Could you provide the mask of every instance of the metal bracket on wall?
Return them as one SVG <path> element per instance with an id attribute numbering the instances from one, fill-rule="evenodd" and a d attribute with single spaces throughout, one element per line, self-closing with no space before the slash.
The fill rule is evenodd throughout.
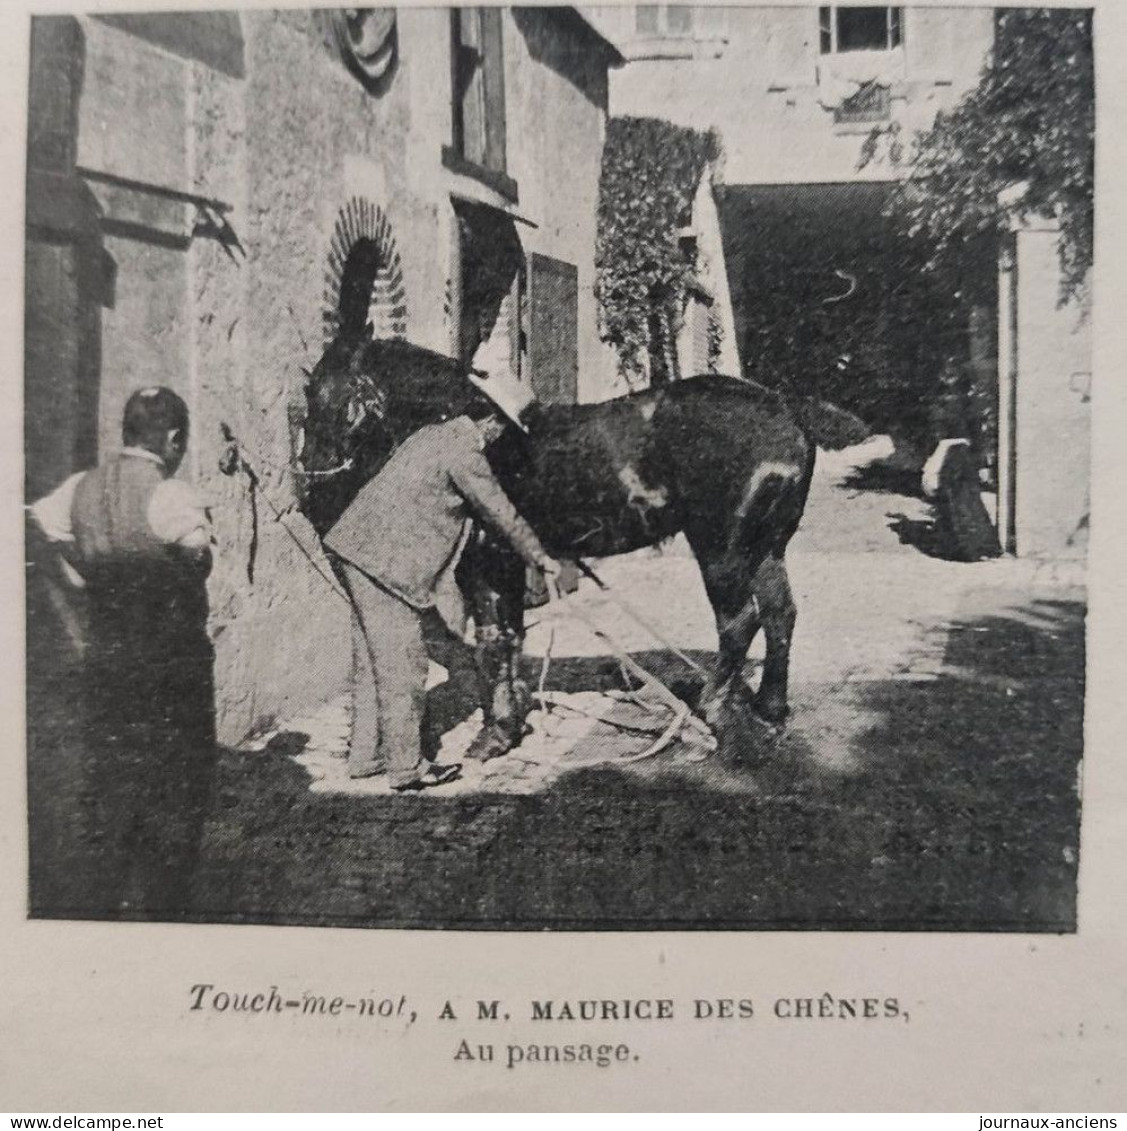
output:
<path id="1" fill-rule="evenodd" d="M 186 248 L 194 238 L 210 238 L 219 243 L 233 261 L 237 262 L 235 251 L 246 259 L 246 253 L 228 219 L 233 206 L 217 199 L 76 165 L 75 173 L 87 181 L 118 191 L 190 206 L 195 210 L 191 231 L 185 236 L 179 236 L 146 222 L 103 216 L 100 226 L 108 233 L 174 247 Z"/>

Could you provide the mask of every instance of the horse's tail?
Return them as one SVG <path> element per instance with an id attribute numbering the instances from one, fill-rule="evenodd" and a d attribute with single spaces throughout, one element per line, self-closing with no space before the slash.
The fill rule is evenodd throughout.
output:
<path id="1" fill-rule="evenodd" d="M 853 413 L 829 402 L 813 397 L 793 401 L 791 407 L 804 434 L 814 443 L 826 450 L 838 450 L 861 443 L 872 435 L 873 431 L 866 423 Z"/>

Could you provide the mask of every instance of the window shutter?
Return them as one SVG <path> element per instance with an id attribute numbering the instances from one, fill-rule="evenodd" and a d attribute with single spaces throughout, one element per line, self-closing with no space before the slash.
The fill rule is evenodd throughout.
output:
<path id="1" fill-rule="evenodd" d="M 489 169 L 499 172 L 506 172 L 506 136 L 502 12 L 500 8 L 480 8 L 480 47 L 483 58 L 483 72 L 482 76 L 485 123 L 485 148 L 483 164 Z"/>
<path id="2" fill-rule="evenodd" d="M 97 203 L 84 181 L 74 174 L 83 44 L 81 27 L 73 17 L 36 16 L 31 19 L 29 97 L 24 329 L 25 487 L 28 500 L 40 498 L 74 471 L 90 466 L 97 458 L 99 397 L 101 386 L 101 304 L 110 302 L 105 290 L 113 284 L 102 247 Z"/>
<path id="3" fill-rule="evenodd" d="M 529 365 L 534 393 L 540 401 L 550 404 L 575 403 L 577 398 L 578 350 L 577 318 L 578 284 L 577 270 L 574 265 L 534 253 L 529 256 L 528 275 L 529 328 Z"/>
<path id="4" fill-rule="evenodd" d="M 478 8 L 453 9 L 451 13 L 454 45 L 454 145 L 467 160 L 480 164 L 484 163 L 486 144 L 486 110 L 483 94 L 484 51 L 482 47 L 480 14 Z"/>

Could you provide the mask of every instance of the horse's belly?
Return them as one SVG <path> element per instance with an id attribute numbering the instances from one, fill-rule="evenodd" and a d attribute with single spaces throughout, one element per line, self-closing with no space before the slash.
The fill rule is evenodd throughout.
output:
<path id="1" fill-rule="evenodd" d="M 606 490 L 579 492 L 547 492 L 532 523 L 550 551 L 560 556 L 608 557 L 652 545 L 674 535 L 681 526 L 671 500 L 665 492 L 651 492 L 645 496 L 620 490 Z"/>
<path id="2" fill-rule="evenodd" d="M 601 407 L 598 421 L 581 420 L 573 426 L 542 434 L 529 462 L 502 469 L 502 485 L 511 486 L 515 503 L 551 552 L 560 556 L 610 556 L 657 543 L 679 530 L 679 516 L 672 489 L 663 481 L 663 469 L 646 458 L 651 418 L 625 403 L 608 402 L 614 409 Z"/>
<path id="3" fill-rule="evenodd" d="M 553 549 L 559 557 L 609 557 L 654 545 L 676 534 L 679 526 L 655 520 L 644 523 L 635 518 L 619 515 L 611 517 L 597 529 L 579 537 L 569 537 Z"/>

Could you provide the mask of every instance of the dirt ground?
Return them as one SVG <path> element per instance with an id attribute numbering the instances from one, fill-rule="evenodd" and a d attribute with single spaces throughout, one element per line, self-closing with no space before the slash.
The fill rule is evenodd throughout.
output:
<path id="1" fill-rule="evenodd" d="M 546 687 L 553 707 L 532 714 L 533 731 L 514 754 L 468 770 L 463 782 L 419 795 L 393 796 L 381 779 L 350 782 L 345 763 L 349 704 L 342 698 L 222 756 L 216 772 L 191 916 L 208 920 L 472 928 L 816 928 L 1065 931 L 1075 928 L 1084 667 L 1084 592 L 1081 566 L 1008 560 L 964 565 L 936 558 L 929 511 L 908 477 L 888 468 L 880 441 L 821 458 L 806 517 L 788 556 L 799 615 L 792 658 L 792 719 L 780 736 L 752 726 L 720 757 L 698 741 L 679 742 L 638 761 L 668 714 L 643 711 L 603 693 L 621 685 L 617 660 L 573 611 L 578 606 L 645 665 L 688 695 L 694 673 L 587 582 L 558 608 L 531 613 L 526 674 L 535 685 L 550 645 Z M 672 545 L 596 564 L 602 577 L 694 662 L 708 662 L 716 637 L 695 564 L 682 543 Z M 453 697 L 442 760 L 457 758 L 473 736 L 477 720 Z"/>

